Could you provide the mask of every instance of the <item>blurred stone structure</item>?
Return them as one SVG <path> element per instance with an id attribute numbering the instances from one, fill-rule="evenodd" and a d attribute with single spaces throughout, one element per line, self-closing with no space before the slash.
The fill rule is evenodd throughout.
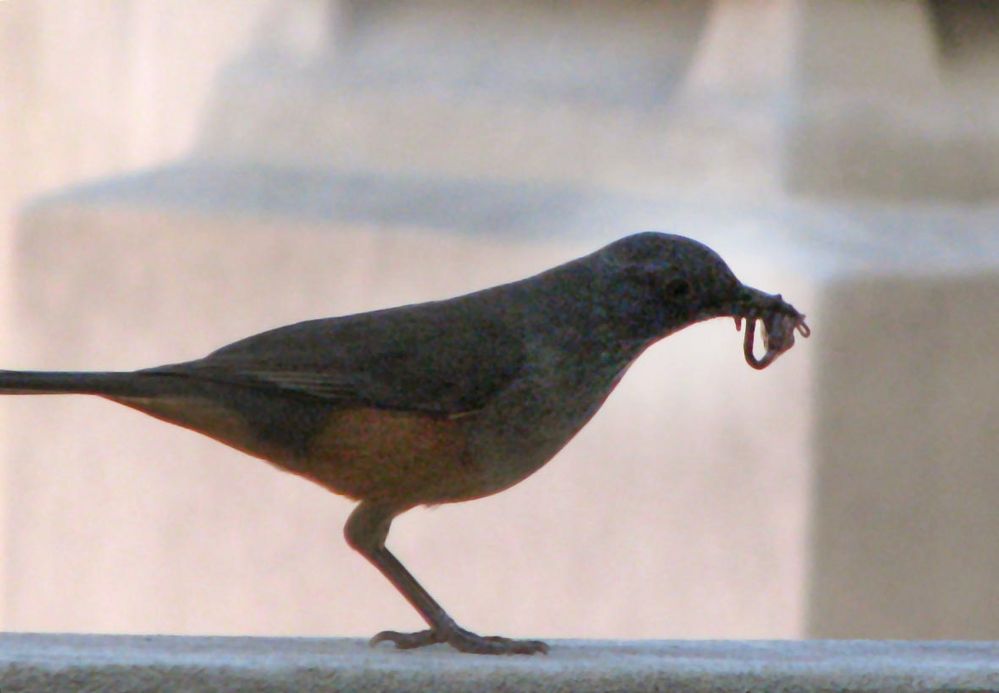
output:
<path id="1" fill-rule="evenodd" d="M 722 253 L 742 280 L 785 295 L 809 315 L 815 335 L 761 375 L 746 368 L 732 323 L 701 324 L 654 347 L 637 363 L 596 419 L 547 468 L 511 491 L 473 503 L 414 512 L 398 520 L 391 544 L 424 583 L 462 622 L 481 631 L 571 637 L 786 637 L 999 638 L 999 512 L 999 163 L 999 8 L 961 0 L 683 0 L 667 3 L 275 0 L 262 25 L 217 81 L 195 146 L 177 162 L 55 192 L 25 207 L 14 240 L 14 368 L 129 368 L 195 357 L 230 340 L 281 323 L 451 295 L 527 275 L 642 227 L 666 229 L 703 239 Z M 355 635 L 419 625 L 407 604 L 339 538 L 348 503 L 205 439 L 98 400 L 22 397 L 6 403 L 1 627 L 10 629 Z"/>

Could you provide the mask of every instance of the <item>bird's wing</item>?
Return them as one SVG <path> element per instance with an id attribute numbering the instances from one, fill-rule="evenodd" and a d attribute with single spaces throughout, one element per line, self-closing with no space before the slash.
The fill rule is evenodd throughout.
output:
<path id="1" fill-rule="evenodd" d="M 270 388 L 345 405 L 352 404 L 453 416 L 479 409 L 519 373 L 525 356 L 518 324 L 495 310 L 483 310 L 483 302 L 454 299 L 335 318 L 307 321 L 268 331 L 230 344 L 197 361 L 157 368 L 149 372 L 182 374 L 251 387 Z"/>

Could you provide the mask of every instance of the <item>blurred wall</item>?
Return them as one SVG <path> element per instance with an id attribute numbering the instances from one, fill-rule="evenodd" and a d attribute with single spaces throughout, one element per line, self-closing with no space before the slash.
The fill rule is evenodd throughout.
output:
<path id="1" fill-rule="evenodd" d="M 168 11 L 159 2 L 107 0 L 70 4 L 47 0 L 4 2 L 0 8 L 0 91 L 0 123 L 4 165 L 0 174 L 4 224 L 9 224 L 13 204 L 45 190 L 76 181 L 140 167 L 179 156 L 191 146 L 210 88 L 220 67 L 236 58 L 258 28 L 266 2 L 227 0 L 173 3 Z"/>
<path id="2" fill-rule="evenodd" d="M 178 157 L 189 149 L 201 119 L 207 95 L 220 67 L 235 58 L 258 28 L 265 1 L 175 2 L 167 12 L 157 2 L 108 0 L 69 4 L 51 0 L 29 0 L 0 3 L 0 160 L 0 238 L 9 239 L 20 205 L 39 193 L 74 182 L 138 168 Z M 2 257 L 4 282 L 10 278 L 10 241 L 4 240 Z M 10 296 L 9 286 L 1 300 Z"/>
<path id="3" fill-rule="evenodd" d="M 75 182 L 131 170 L 178 157 L 192 146 L 209 91 L 221 67 L 235 58 L 258 29 L 267 5 L 263 0 L 227 0 L 172 3 L 168 11 L 156 1 L 97 0 L 84 3 L 66 3 L 55 0 L 18 0 L 0 3 L 0 162 L 0 288 L 0 322 L 8 335 L 15 331 L 9 300 L 19 294 L 12 280 L 11 236 L 24 204 L 38 194 Z M 7 359 L 12 355 L 10 339 L 0 342 L 0 351 Z"/>

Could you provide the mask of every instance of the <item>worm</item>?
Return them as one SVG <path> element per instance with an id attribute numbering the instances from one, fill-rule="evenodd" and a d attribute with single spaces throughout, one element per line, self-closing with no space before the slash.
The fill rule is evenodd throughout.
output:
<path id="1" fill-rule="evenodd" d="M 761 314 L 747 317 L 747 325 L 744 337 L 743 349 L 746 362 L 755 369 L 762 370 L 772 363 L 777 357 L 792 347 L 795 340 L 794 333 L 798 332 L 803 338 L 809 337 L 812 331 L 805 321 L 805 315 L 800 313 L 782 299 L 780 295 L 776 295 L 772 304 L 763 310 Z M 756 320 L 762 321 L 764 329 L 763 339 L 766 352 L 760 359 L 754 354 Z M 737 330 L 741 329 L 741 317 L 735 317 Z"/>

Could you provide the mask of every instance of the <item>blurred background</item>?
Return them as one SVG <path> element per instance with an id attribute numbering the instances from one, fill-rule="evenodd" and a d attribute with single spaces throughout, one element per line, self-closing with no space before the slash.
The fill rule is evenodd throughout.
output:
<path id="1" fill-rule="evenodd" d="M 744 282 L 786 297 L 807 315 L 814 334 L 761 374 L 746 367 L 731 321 L 700 324 L 655 346 L 637 363 L 595 419 L 551 464 L 517 487 L 486 500 L 408 513 L 396 521 L 388 544 L 459 622 L 477 631 L 541 637 L 644 638 L 999 638 L 999 106 L 999 4 L 972 0 L 686 0 L 666 1 L 300 0 L 8 0 L 0 4 L 0 352 L 6 369 L 126 369 L 193 358 L 247 334 L 283 323 L 453 295 L 526 276 L 640 229 L 662 229 L 698 238 L 718 250 Z M 350 503 L 199 436 L 94 398 L 9 398 L 0 401 L 0 626 L 9 630 L 359 636 L 423 625 L 402 598 L 341 539 Z"/>

